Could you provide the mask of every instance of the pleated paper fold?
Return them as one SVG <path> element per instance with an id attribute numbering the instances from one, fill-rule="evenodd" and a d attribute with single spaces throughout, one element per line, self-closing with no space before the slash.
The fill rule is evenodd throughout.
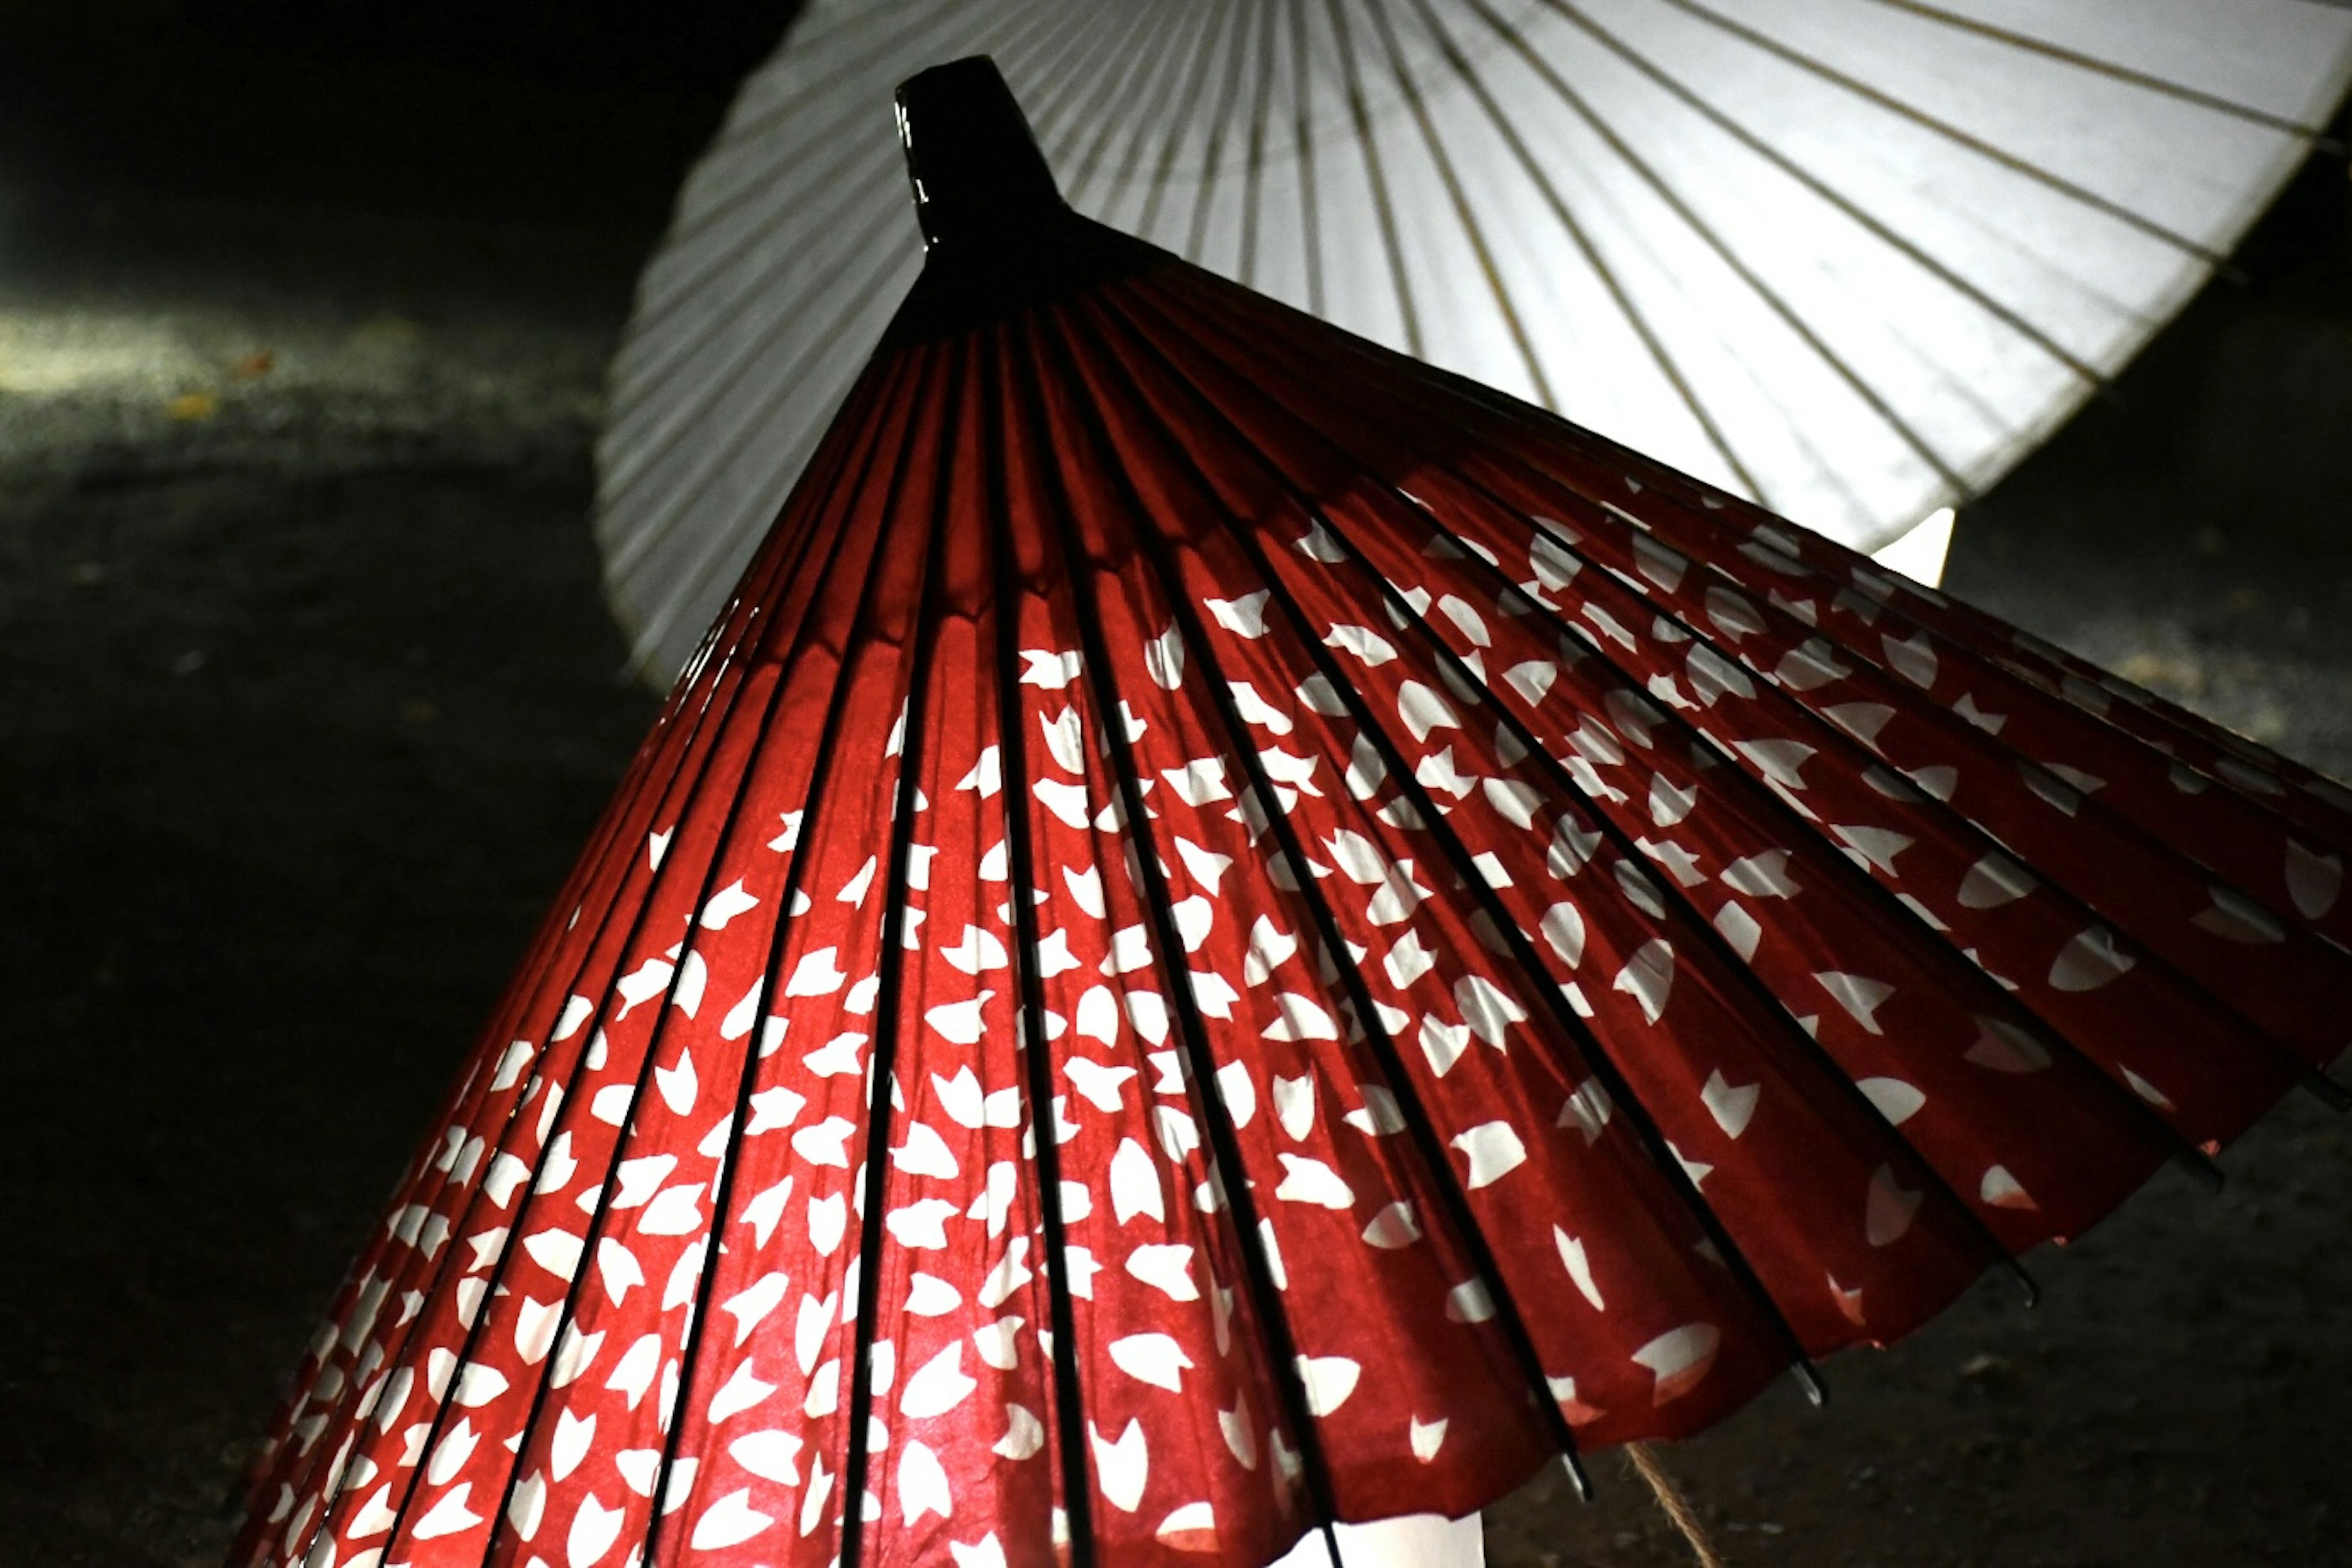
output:
<path id="1" fill-rule="evenodd" d="M 1318 1521 L 1479 1508 L 1559 1453 L 1697 1431 L 1792 1365 L 1909 1332 L 1993 1265 L 2087 1227 L 2168 1159 L 2198 1163 L 2343 1052 L 2352 997 L 2345 791 L 1990 617 L 1578 428 L 1138 247 L 1108 279 L 954 331 L 903 326 L 867 367 L 641 753 L 302 1372 L 237 1558 L 248 1564 L 995 1564 L 1267 1563 Z"/>

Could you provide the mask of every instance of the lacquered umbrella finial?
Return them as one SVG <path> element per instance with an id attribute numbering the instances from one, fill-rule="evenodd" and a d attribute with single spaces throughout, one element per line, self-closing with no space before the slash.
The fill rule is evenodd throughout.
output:
<path id="1" fill-rule="evenodd" d="M 1037 226 L 1069 212 L 1026 119 L 992 58 L 973 56 L 926 69 L 902 82 L 897 89 L 898 129 L 927 249 L 1033 233 Z"/>

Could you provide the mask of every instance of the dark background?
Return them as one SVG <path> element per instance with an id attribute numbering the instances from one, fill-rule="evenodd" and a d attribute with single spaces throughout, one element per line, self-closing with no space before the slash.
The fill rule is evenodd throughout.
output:
<path id="1" fill-rule="evenodd" d="M 230 1527 L 219 1506 L 347 1258 L 650 713 L 602 607 L 586 523 L 603 366 L 682 170 L 716 125 L 732 84 L 781 35 L 780 8 L 730 0 L 0 0 L 0 1566 L 211 1565 Z M 2168 1174 L 2068 1254 L 2034 1260 L 2051 1300 L 2029 1317 L 1989 1289 L 1903 1347 L 1832 1364 L 1837 1407 L 1815 1415 L 1779 1394 L 1673 1455 L 1735 1563 L 2352 1564 L 2342 1427 L 2352 1412 L 2352 1145 L 2345 1122 L 2296 1100 L 2231 1152 L 2218 1198 Z M 2246 282 L 2210 288 L 2100 404 L 1961 518 L 1949 586 L 2342 776 L 2352 772 L 2352 227 L 2343 161 L 2318 158 L 2242 250 Z M 1493 1560 L 1514 1568 L 1681 1562 L 1636 1485 L 1602 1465 L 1603 1503 L 1581 1510 L 1538 1484 L 1493 1518 Z"/>

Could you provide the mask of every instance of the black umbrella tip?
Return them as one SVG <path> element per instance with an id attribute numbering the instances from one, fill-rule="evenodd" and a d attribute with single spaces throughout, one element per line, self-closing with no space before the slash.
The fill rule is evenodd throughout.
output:
<path id="1" fill-rule="evenodd" d="M 1067 209 L 1026 118 L 992 58 L 973 56 L 928 68 L 901 83 L 897 89 L 898 120 L 919 219 L 928 246 L 933 247 L 1026 229 Z"/>

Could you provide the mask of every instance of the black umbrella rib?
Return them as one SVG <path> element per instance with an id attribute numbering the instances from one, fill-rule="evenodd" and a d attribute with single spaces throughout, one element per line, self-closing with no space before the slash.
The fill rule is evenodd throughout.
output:
<path id="1" fill-rule="evenodd" d="M 2127 1118 L 2139 1124 L 2167 1150 L 2171 1159 L 2193 1178 L 2208 1187 L 2219 1186 L 2222 1174 L 2210 1157 L 2187 1141 L 2177 1130 L 2163 1122 L 2148 1106 L 2123 1088 L 2077 1047 L 2062 1030 L 2052 1029 L 2051 1045 L 2090 1068 L 2101 1084 L 2112 1091 L 2111 1098 Z M 1507 510 L 1513 510 L 1507 502 L 1495 494 L 1478 480 L 1456 477 L 1485 501 Z M 1552 626 L 1563 633 L 1575 630 L 1575 623 L 1539 605 L 1535 607 Z M 1604 510 L 1611 509 L 1611 502 L 1575 489 L 1578 500 Z M 2202 998 L 2204 994 L 2188 976 L 2179 976 L 2183 987 Z M 1841 745 L 1848 741 L 1842 731 L 1828 730 L 1824 731 Z M 2083 909 L 2087 917 L 2096 919 L 2096 912 L 2068 896 L 2071 902 Z M 1564 551 L 1574 553 L 1570 542 L 1552 536 Z M 1596 648 L 1594 653 L 1624 674 L 1603 650 Z M 1916 915 L 1906 910 L 1905 920 L 1916 920 Z M 1465 544 L 1465 554 L 1476 554 Z M 1443 528 L 1431 517 L 1432 526 Z M 1971 832 L 1980 831 L 1967 824 Z"/>
<path id="2" fill-rule="evenodd" d="M 558 1128 L 551 1128 L 533 1163 L 530 1184 L 518 1189 L 517 1208 L 507 1243 L 486 1275 L 483 1305 L 466 1332 L 452 1373 L 452 1391 L 463 1369 L 473 1363 L 475 1351 L 493 1314 L 489 1309 L 518 1252 L 524 1217 L 537 1194 L 548 1157 L 561 1135 Z M 583 1245 L 579 1262 L 567 1284 L 556 1332 L 572 1323 L 578 1300 L 593 1267 L 592 1254 L 608 1215 L 613 1188 L 609 1179 L 604 1185 Z M 704 792 L 725 787 L 714 778 L 712 764 L 718 751 L 715 736 L 696 769 L 674 822 L 684 822 L 704 797 Z M 632 1108 L 641 1097 L 657 1059 L 661 1022 L 666 1022 L 677 975 L 683 967 L 683 953 L 679 963 L 657 1005 L 660 1008 L 654 1038 L 649 1040 L 632 1093 Z M 644 936 L 654 902 L 650 889 L 630 913 L 628 931 L 617 950 L 622 963 Z M 399 1541 L 425 1471 L 420 1466 L 400 1503 L 386 1540 L 387 1551 Z M 726 707 L 716 709 L 707 704 L 697 722 L 724 726 L 744 685 L 739 678 L 728 687 Z M 593 1039 L 604 1026 L 614 991 L 609 985 L 601 993 L 591 1016 L 580 1026 L 583 1040 Z M 435 1413 L 419 1454 L 429 1452 L 440 1436 L 456 1400 L 446 1397 Z M 536 1426 L 549 1390 L 547 1376 L 542 1373 L 524 1430 Z M 729 803 L 722 837 L 730 832 L 744 796 L 740 780 Z M 614 1156 L 615 1163 L 627 1141 L 625 1121 L 623 1132 L 615 1139 Z M 655 868 L 654 879 L 657 882 L 675 863 L 666 856 L 661 868 Z M 680 746 L 679 767 L 693 754 L 691 740 Z M 470 1204 L 478 1205 L 487 1194 L 479 1188 Z M 577 1109 L 578 1099 L 567 1098 L 565 1110 Z M 583 963 L 596 950 L 592 946 L 583 950 Z M 757 621 L 747 620 L 743 628 L 748 634 Z M 520 1123 L 519 1116 L 509 1121 L 509 1131 Z M 634 855 L 636 849 L 632 846 L 616 846 Z M 514 1484 L 514 1470 L 509 1470 L 509 1488 Z M 453 1265 L 457 1256 L 454 1247 L 449 1257 Z"/>
<path id="3" fill-rule="evenodd" d="M 871 1365 L 879 1314 L 891 1138 L 897 1086 L 896 1071 L 902 1021 L 909 862 L 925 755 L 942 561 L 952 521 L 952 473 L 961 405 L 968 391 L 970 339 L 950 342 L 931 352 L 950 360 L 952 369 L 940 426 L 944 438 L 931 457 L 936 468 L 920 599 L 908 665 L 910 679 L 901 719 L 899 764 L 894 786 L 873 1044 L 866 1082 L 869 1110 L 862 1169 L 863 1202 L 853 1350 L 840 1374 L 849 1383 L 845 1403 L 848 1446 L 840 1481 L 843 1510 L 841 1568 L 860 1568 L 866 1542 L 863 1502 L 870 1463 L 870 1433 L 874 1382 Z"/>
<path id="4" fill-rule="evenodd" d="M 1046 1254 L 1039 1270 L 1046 1285 L 1053 1338 L 1049 1362 L 1055 1398 L 1055 1454 L 1070 1537 L 1070 1568 L 1096 1568 L 1097 1554 L 1075 1306 L 1066 1274 L 1067 1236 L 1043 979 L 1034 899 L 1035 857 L 1029 803 L 1025 740 L 1026 711 L 1017 674 L 1019 608 L 1023 599 L 1003 457 L 1009 432 L 1001 378 L 1005 347 L 1001 329 L 987 339 L 993 362 L 981 385 L 984 411 L 982 445 L 996 618 L 992 670 L 998 712 L 1007 856 L 1008 898 L 1017 950 L 1019 1011 L 1015 1039 L 1022 1059 Z"/>
<path id="5" fill-rule="evenodd" d="M 1695 938 L 1729 979 L 1764 1009 L 1764 1015 L 1780 1025 L 1772 1037 L 1777 1043 L 1792 1047 L 1823 1070 L 1835 1093 L 1885 1131 L 1909 1157 L 1909 1173 L 1931 1185 L 1960 1217 L 1990 1264 L 2011 1273 L 2031 1301 L 2039 1289 L 1965 1200 L 1863 1094 L 1844 1068 L 1808 1032 L 1789 1022 L 1786 1006 L 1736 952 L 1679 881 L 1667 877 L 1659 881 L 1686 918 L 1679 936 Z M 1498 701 L 1496 707 L 1498 721 L 1528 753 L 1547 784 L 1561 798 L 1590 800 L 1546 744 L 1515 712 Z M 1383 582 L 1383 604 L 1392 619 L 1410 625 L 1453 680 L 1483 686 L 1423 615 Z M 1606 812 L 1592 806 L 1589 819 L 1628 861 L 1639 866 L 1640 849 L 1625 828 Z M 1347 536 L 1327 518 L 1326 531 L 1349 554 L 1353 563 L 1377 581 L 1381 575 Z M 1420 510 L 1437 532 L 1497 576 L 1503 575 L 1424 509 Z M 1874 879 L 1864 878 L 1869 892 L 1915 923 L 1918 918 Z M 1706 739 L 1671 712 L 1661 716 L 1677 732 L 1697 742 Z M 1506 579 L 1499 592 L 1529 597 Z M 1602 653 L 1601 659 L 1622 679 L 1626 674 Z M 1555 618 L 1553 623 L 1570 633 L 1578 629 Z M 1411 499 L 1390 486 L 1391 493 L 1409 502 Z"/>
<path id="6" fill-rule="evenodd" d="M 687 710 L 688 689 L 683 686 L 673 694 L 660 725 L 641 749 L 641 767 L 627 788 L 631 805 L 649 792 L 657 794 L 669 788 L 677 777 L 677 767 L 693 752 L 694 736 L 705 722 L 722 722 L 740 683 L 730 689 L 727 707 L 719 709 L 714 719 L 712 702 L 708 700 L 694 713 L 687 739 L 680 743 L 677 760 L 656 784 L 650 764 L 660 732 L 677 721 Z M 623 826 L 631 819 L 629 812 L 617 805 L 607 818 L 606 827 L 595 847 L 597 858 L 617 852 L 632 858 L 637 851 L 634 842 L 624 842 Z M 507 1150 L 507 1141 L 522 1123 L 521 1102 L 510 1110 L 506 1125 L 501 1131 L 497 1149 L 485 1151 L 479 1168 L 487 1171 L 489 1163 Z M 432 1288 L 424 1293 L 430 1298 L 459 1257 L 456 1244 L 467 1223 L 452 1226 L 451 1244 L 446 1261 L 431 1266 Z M 521 1188 L 521 1202 L 527 1205 L 530 1192 L 535 1189 L 547 1152 L 552 1145 L 552 1138 L 543 1142 L 540 1158 L 533 1165 L 530 1186 Z M 321 1532 L 331 1533 L 332 1523 L 341 1511 L 331 1506 L 320 1510 L 319 1521 L 312 1533 L 313 1540 Z M 502 1278 L 510 1252 L 502 1251 L 487 1282 L 493 1285 Z M 485 1195 L 479 1188 L 467 1202 L 466 1218 L 468 1223 Z M 609 905 L 596 916 L 600 933 L 618 911 Z M 388 1349 L 384 1363 L 387 1376 L 397 1363 L 399 1352 Z M 572 981 L 562 988 L 561 994 L 568 997 L 578 985 L 579 971 L 575 970 Z M 824 480 L 828 487 L 839 481 L 841 476 L 838 463 Z M 593 938 L 583 950 L 582 964 L 596 949 L 597 943 Z M 583 896 L 594 880 L 593 873 L 579 879 Z M 470 1329 L 462 1349 L 469 1352 L 478 1338 Z M 622 947 L 624 952 L 636 941 L 634 930 Z M 534 1078 L 538 1078 L 545 1059 L 543 1051 L 539 1067 L 534 1068 Z M 413 1321 L 420 1327 L 424 1321 L 421 1312 Z M 438 1436 L 437 1417 L 430 1435 Z M 848 459 L 845 451 L 838 462 L 845 465 Z M 414 1274 L 404 1270 L 403 1278 L 414 1278 Z M 404 1493 L 402 1512 L 405 1513 L 406 1497 Z M 592 1029 L 583 1039 L 593 1037 Z M 401 1342 L 404 1346 L 408 1335 L 404 1335 Z M 588 858 L 583 857 L 583 866 L 588 865 Z M 820 510 L 813 503 L 812 511 Z M 397 1531 L 397 1518 L 393 1528 Z"/>
<path id="7" fill-rule="evenodd" d="M 1723 1264 L 1760 1311 L 1811 1396 L 1818 1403 L 1826 1398 L 1826 1388 L 1790 1325 L 1637 1097 L 1633 1096 L 1599 1034 L 1573 1013 L 1554 985 L 1540 984 L 1528 987 L 1562 1033 L 1576 1043 L 1612 1099 L 1624 1109 L 1641 1142 L 1722 1258 Z M 1233 533 L 1262 574 L 1274 597 L 1295 625 L 1316 668 L 1336 691 L 1426 828 L 1435 837 L 1454 874 L 1495 926 L 1524 975 L 1540 977 L 1549 973 L 1475 866 L 1471 856 L 1360 694 L 1313 634 L 1313 623 L 1248 531 L 1237 528 Z M 1384 580 L 1343 540 L 1353 559 L 1390 593 Z M 1319 510 L 1308 505 L 1305 513 L 1336 537 L 1336 531 Z"/>
<path id="8" fill-rule="evenodd" d="M 1161 972 L 1185 1062 L 1188 1093 L 1200 1111 L 1213 1155 L 1212 1181 L 1234 1230 L 1255 1317 L 1276 1363 L 1267 1371 L 1283 1417 L 1298 1442 L 1309 1507 L 1336 1563 L 1339 1554 L 1329 1470 L 1318 1431 L 1306 1404 L 1296 1344 L 1268 1255 L 1269 1233 L 1260 1216 L 1227 1109 L 1217 1089 L 1216 1066 L 1181 955 L 1185 952 L 1151 836 L 1132 740 L 1126 731 L 1124 706 L 1102 630 L 1089 560 L 1076 525 L 1075 500 L 1058 467 L 1049 461 L 1041 467 L 1050 478 L 1051 502 L 1044 509 L 1052 518 L 1074 602 L 1087 681 L 1115 775 L 1118 805 L 1139 881 L 1155 960 Z M 1110 468 L 1139 530 L 1151 526 L 1150 513 L 1113 463 Z M 1045 405 L 1033 363 L 1026 392 L 1035 406 Z M 1278 1476 L 1283 1460 L 1270 1454 L 1267 1461 Z"/>
<path id="9" fill-rule="evenodd" d="M 1299 894 L 1323 950 L 1337 971 L 1356 1021 L 1371 1045 L 1385 1086 L 1391 1088 L 1415 1148 L 1446 1211 L 1447 1218 L 1481 1279 L 1489 1282 L 1505 1338 L 1536 1400 L 1564 1467 L 1584 1498 L 1592 1494 L 1574 1435 L 1549 1391 L 1549 1378 L 1518 1302 L 1479 1227 L 1439 1132 L 1356 965 L 1342 961 L 1349 949 L 1333 909 L 1313 877 L 1303 873 L 1310 859 L 1277 801 L 1247 724 L 1238 711 L 1205 629 L 1184 590 L 1163 538 L 1153 534 L 1145 546 L 1182 637 L 1202 660 L 1214 707 L 1239 757 L 1262 816 L 1295 871 Z M 1187 458 L 1193 477 L 1206 481 Z"/>
<path id="10" fill-rule="evenodd" d="M 688 951 L 698 931 L 694 921 L 718 887 L 725 847 L 735 838 L 742 810 L 760 770 L 754 765 L 744 768 L 714 841 L 714 850 L 688 913 Z M 659 1061 L 662 1045 L 671 1018 L 670 1005 L 678 975 L 683 973 L 686 953 L 682 951 L 671 984 L 658 1001 L 662 1010 L 646 1047 L 628 1115 L 614 1141 L 612 1161 L 616 1169 L 633 1137 L 636 1104 L 643 1099 L 646 1080 Z M 585 1288 L 593 1255 L 609 1220 L 615 1184 L 609 1168 L 583 1246 L 582 1264 L 568 1285 L 558 1325 L 568 1329 L 574 1320 L 577 1302 Z M 726 1186 L 735 1173 L 742 1106 L 740 1093 L 726 1164 L 714 1189 L 710 1240 L 704 1264 L 704 1284 L 715 1274 L 722 1247 L 725 1210 L 717 1188 Z M 828 708 L 827 724 L 815 763 L 818 771 L 813 781 L 812 811 L 819 803 L 813 790 L 834 757 L 833 735 L 837 733 L 839 713 L 844 710 L 846 680 L 839 680 Z M 492 1541 L 509 1526 L 509 1505 L 520 1480 L 520 1443 L 492 1525 Z M 780 951 L 793 891 L 797 891 L 806 860 L 797 855 L 788 873 L 788 888 L 778 904 L 775 951 Z M 691 1348 L 698 1343 L 704 1319 L 698 1310 L 683 1346 L 679 1398 L 682 1406 L 691 1389 Z M 552 1384 L 543 1375 L 533 1392 L 530 1409 L 522 1426 L 526 1440 L 541 1420 Z M 789 684 L 779 674 L 757 719 L 763 735 L 770 730 Z M 853 530 L 845 517 L 836 529 L 824 571 L 827 577 L 840 563 Z M 870 598 L 884 555 L 877 549 L 869 562 L 860 588 L 861 605 Z M 859 467 L 859 478 L 847 492 L 854 498 L 870 478 L 881 448 L 877 440 Z M 664 1440 L 662 1469 L 666 1473 L 685 1423 L 675 1418 Z M 793 650 L 779 661 L 787 668 L 808 643 L 808 621 L 794 628 Z M 648 1545 L 663 1520 L 661 1488 L 654 1490 L 654 1511 L 648 1521 Z M 894 489 L 901 481 L 911 443 L 902 438 L 891 481 Z M 747 1038 L 747 1080 L 751 1075 L 750 1064 L 756 1063 L 756 1032 Z M 602 1001 L 589 1026 L 601 1027 L 604 1017 Z M 694 808 L 690 801 L 677 819 L 682 824 Z M 782 570 L 771 580 L 781 583 L 794 574 Z M 640 908 L 640 923 L 652 903 L 650 896 Z M 621 951 L 625 953 L 637 939 L 634 934 Z M 719 749 L 715 740 L 709 757 L 715 758 Z M 762 634 L 757 632 L 746 641 L 755 643 Z M 474 1331 L 488 1319 L 486 1310 Z M 470 1352 L 474 1335 L 469 1333 L 467 1347 Z M 804 817 L 803 829 L 813 825 Z M 746 630 L 758 626 L 754 620 Z"/>
<path id="11" fill-rule="evenodd" d="M 1318 518 L 1361 572 L 1379 585 L 1391 617 L 1412 625 L 1454 680 L 1482 686 L 1423 616 L 1401 596 L 1335 524 L 1321 515 L 1268 458 L 1265 465 L 1304 515 Z M 1786 1009 L 1698 909 L 1687 890 L 1675 882 L 1672 897 L 1687 917 L 1687 929 L 1729 976 L 1765 1009 L 1764 1016 L 1779 1021 L 1787 1017 Z M 1889 1132 L 1911 1158 L 1914 1175 L 1932 1185 L 1961 1216 L 1990 1264 L 2012 1275 L 2030 1302 L 2038 1296 L 2038 1288 L 2009 1251 L 1991 1234 L 1976 1213 L 1909 1142 L 1890 1126 Z M 1585 795 L 1539 737 L 1505 705 L 1496 704 L 1500 721 L 1538 765 L 1544 779 L 1560 799 L 1584 799 Z M 1790 1025 L 1776 1033 L 1823 1068 L 1844 1100 L 1865 1112 L 1874 1125 L 1885 1120 L 1824 1047 L 1808 1033 Z M 1516 597 L 1541 609 L 1507 575 L 1403 491 L 1389 485 L 1389 492 L 1414 507 L 1434 530 L 1496 581 L 1497 593 Z M 1629 860 L 1639 853 L 1629 834 L 1606 813 L 1595 808 L 1590 816 L 1598 827 Z M 1871 892 L 1910 921 L 1918 919 L 1873 879 L 1866 879 Z M 1678 731 L 1704 740 L 1676 716 L 1664 715 Z M 1254 537 L 1244 543 L 1261 567 L 1268 566 Z M 1603 662 L 1631 688 L 1630 678 L 1603 654 Z M 1226 419 L 1224 427 L 1238 440 L 1248 440 L 1238 426 Z M 1575 629 L 1559 617 L 1548 617 L 1564 631 Z M 1183 374 L 1161 356 L 1160 362 L 1173 375 Z M 1144 347 L 1157 356 L 1156 344 Z M 2179 1140 L 2164 1145 L 2170 1152 Z"/>
<path id="12" fill-rule="evenodd" d="M 683 702 L 683 688 L 671 693 L 648 738 L 640 742 L 617 791 L 528 944 L 517 974 L 532 973 L 551 959 L 568 928 L 563 911 L 579 910 L 652 785 L 657 740 Z M 355 1309 L 360 1293 L 397 1244 L 389 1233 L 373 1237 L 361 1250 L 336 1289 L 326 1321 L 340 1328 Z M 278 1442 L 290 1436 L 293 1420 L 312 1402 L 320 1379 L 333 1363 L 331 1352 L 307 1361 L 297 1372 L 268 1429 Z M 428 1126 L 471 1124 L 493 1091 L 481 1062 L 444 1099 Z M 537 992 L 517 989 L 502 999 L 499 1009 L 475 1038 L 477 1054 L 494 1041 L 518 1041 Z M 437 1135 L 410 1158 L 393 1191 L 409 1194 L 436 1161 Z M 337 1399 L 357 1400 L 372 1385 L 352 1375 Z M 316 1457 L 304 1462 L 298 1475 L 304 1479 L 315 1472 Z M 393 1358 L 388 1351 L 380 1365 L 388 1376 Z M 387 1297 L 394 1281 L 384 1281 Z M 486 1147 L 483 1158 L 495 1157 Z"/>
<path id="13" fill-rule="evenodd" d="M 1255 541 L 1236 530 L 1288 616 L 1296 623 L 1320 672 L 1349 708 L 1362 734 L 1370 742 L 1416 816 L 1435 838 L 1454 876 L 1494 926 L 1521 973 L 1534 982 L 1528 988 L 1560 1030 L 1574 1041 L 1612 1100 L 1634 1126 L 1640 1142 L 1718 1253 L 1724 1266 L 1751 1300 L 1815 1404 L 1826 1399 L 1826 1389 L 1798 1336 L 1711 1205 L 1629 1085 L 1600 1035 L 1574 1013 L 1552 984 L 1541 983 L 1548 971 L 1508 911 L 1494 895 L 1465 845 L 1455 835 L 1402 752 L 1333 659 L 1312 636 L 1313 622 L 1265 558 Z M 1336 539 L 1337 531 L 1318 510 L 1306 513 Z"/>
<path id="14" fill-rule="evenodd" d="M 824 819 L 852 685 L 845 659 L 815 737 L 796 850 L 777 896 L 776 913 L 759 989 L 761 1012 L 777 1001 L 794 908 L 813 863 L 817 827 Z M 689 1409 L 698 1378 L 702 1339 L 710 1317 L 708 1300 L 718 1277 L 745 1132 L 745 1113 L 760 1080 L 761 1024 L 756 1020 L 745 1051 L 713 1198 L 710 1238 L 694 1300 L 698 1304 L 680 1352 L 679 1412 Z M 656 1561 L 656 1540 L 667 1515 L 661 1508 L 688 1422 L 676 1416 L 665 1436 L 652 1496 L 658 1500 L 646 1543 L 646 1558 Z M 849 624 L 857 626 L 887 563 L 887 552 L 877 546 L 860 586 L 860 608 Z M 895 459 L 887 494 L 893 499 L 900 491 L 912 452 L 912 441 L 906 441 Z M 747 778 L 760 772 L 759 758 L 773 731 L 774 707 L 786 684 L 781 679 L 761 728 L 763 743 L 747 767 Z M 804 623 L 783 662 L 788 668 L 807 644 Z M 787 749 L 799 745 L 798 736 L 772 735 Z M 831 577 L 830 563 L 819 580 Z"/>

